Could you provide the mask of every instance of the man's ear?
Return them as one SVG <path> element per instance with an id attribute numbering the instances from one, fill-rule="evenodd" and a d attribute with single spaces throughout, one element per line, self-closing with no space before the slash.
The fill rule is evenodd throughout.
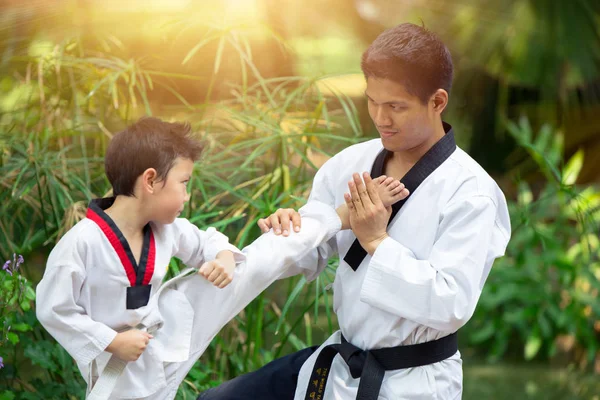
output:
<path id="1" fill-rule="evenodd" d="M 141 176 L 141 180 L 142 190 L 148 193 L 154 193 L 156 190 L 156 184 L 158 180 L 158 176 L 157 171 L 153 168 L 148 168 L 143 172 Z"/>
<path id="2" fill-rule="evenodd" d="M 447 106 L 449 96 L 447 92 L 443 89 L 437 89 L 435 93 L 431 96 L 430 101 L 431 106 L 432 104 L 433 111 L 437 114 L 441 114 Z"/>

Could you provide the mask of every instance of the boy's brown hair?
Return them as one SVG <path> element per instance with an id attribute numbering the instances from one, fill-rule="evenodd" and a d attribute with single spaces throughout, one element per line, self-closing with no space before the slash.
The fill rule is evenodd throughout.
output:
<path id="1" fill-rule="evenodd" d="M 113 195 L 133 196 L 135 183 L 138 177 L 148 168 L 154 168 L 157 172 L 159 180 L 164 180 L 178 157 L 189 159 L 193 161 L 198 159 L 203 149 L 202 144 L 192 136 L 189 123 L 169 123 L 154 117 L 143 117 L 135 123 L 118 133 L 111 139 L 105 155 L 105 172 L 113 188 Z"/>
<path id="2" fill-rule="evenodd" d="M 453 76 L 453 64 L 450 52 L 437 35 L 423 27 L 408 23 L 404 23 L 381 33 L 362 55 L 361 68 L 366 78 L 372 77 L 392 80 L 403 85 L 408 92 L 417 97 L 425 104 L 433 93 L 438 89 L 443 89 L 450 93 Z"/>

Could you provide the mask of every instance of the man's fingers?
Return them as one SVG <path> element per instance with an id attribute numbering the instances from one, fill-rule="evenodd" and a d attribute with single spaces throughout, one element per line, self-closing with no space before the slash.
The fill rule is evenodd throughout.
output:
<path id="1" fill-rule="evenodd" d="M 292 217 L 292 224 L 295 232 L 299 232 L 301 227 L 301 217 L 299 213 L 297 211 L 293 210 Z"/>
<path id="2" fill-rule="evenodd" d="M 257 224 L 263 233 L 267 233 L 271 228 L 269 219 L 262 218 L 257 221 Z"/>
<path id="3" fill-rule="evenodd" d="M 367 204 L 364 202 L 369 200 L 367 190 L 359 174 L 355 173 L 353 175 L 353 180 L 357 191 L 364 206 L 365 205 Z"/>
<path id="4" fill-rule="evenodd" d="M 290 227 L 290 220 L 292 217 L 292 213 L 295 211 L 292 209 L 281 209 L 277 211 L 277 214 L 279 214 L 279 220 L 281 224 L 281 230 L 283 234 L 283 236 L 287 236 L 289 235 Z"/>
<path id="5" fill-rule="evenodd" d="M 291 229 L 299 233 L 301 225 L 301 218 L 299 213 L 293 209 L 289 208 L 287 209 L 279 209 L 268 217 L 259 219 L 257 224 L 263 233 L 267 233 L 271 228 L 277 236 L 283 233 L 284 236 L 288 236 Z"/>
<path id="6" fill-rule="evenodd" d="M 344 193 L 344 199 L 347 206 L 350 212 L 355 212 L 355 208 L 350 194 L 348 193 Z"/>
<path id="7" fill-rule="evenodd" d="M 363 176 L 364 182 L 366 187 L 366 191 L 372 203 L 377 206 L 382 205 L 382 202 L 380 197 L 377 191 L 376 185 L 375 184 L 370 176 L 370 174 L 364 171 Z M 363 202 L 364 204 L 364 199 Z"/>
<path id="8" fill-rule="evenodd" d="M 275 213 L 270 216 L 269 217 L 270 224 L 275 234 L 277 235 L 281 234 L 281 230 L 280 217 L 277 213 Z"/>
<path id="9" fill-rule="evenodd" d="M 353 182 L 356 188 L 356 191 L 361 201 L 362 209 L 358 207 L 357 203 L 357 208 L 359 215 L 363 209 L 365 211 L 370 209 L 374 202 L 367 190 L 367 189 L 360 176 L 358 173 L 353 173 Z M 373 183 L 369 175 L 369 181 L 372 187 L 374 187 Z M 354 201 L 354 193 L 351 192 L 353 199 Z M 379 199 L 378 195 L 374 199 Z"/>
<path id="10" fill-rule="evenodd" d="M 362 202 L 361 196 L 359 195 L 357 187 L 355 183 L 356 182 L 350 181 L 348 184 L 349 189 L 352 202 L 356 211 L 356 214 L 361 215 L 363 214 L 364 208 Z"/>

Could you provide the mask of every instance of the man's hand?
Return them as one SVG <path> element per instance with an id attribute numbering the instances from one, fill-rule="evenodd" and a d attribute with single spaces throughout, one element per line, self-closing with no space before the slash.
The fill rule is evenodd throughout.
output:
<path id="1" fill-rule="evenodd" d="M 350 194 L 346 193 L 344 197 L 349 210 L 349 215 L 350 225 L 355 235 L 365 250 L 372 255 L 383 240 L 388 237 L 386 229 L 389 218 L 391 214 L 391 207 L 385 207 L 380 198 L 376 186 L 368 173 L 364 171 L 363 176 L 365 184 L 357 173 L 353 173 L 353 180 L 348 183 Z"/>
<path id="2" fill-rule="evenodd" d="M 274 231 L 275 235 L 279 235 L 283 233 L 283 236 L 288 236 L 290 231 L 290 220 L 295 232 L 299 232 L 301 227 L 301 218 L 299 213 L 293 209 L 288 208 L 286 209 L 279 209 L 267 218 L 259 219 L 257 223 L 263 233 L 267 232 L 272 228 Z"/>
<path id="3" fill-rule="evenodd" d="M 224 288 L 232 281 L 236 265 L 233 254 L 229 251 L 222 251 L 217 254 L 217 258 L 215 260 L 204 263 L 200 268 L 198 272 L 200 275 L 204 277 L 215 286 L 219 288 Z"/>
<path id="4" fill-rule="evenodd" d="M 150 340 L 154 337 L 146 332 L 138 330 L 129 330 L 129 331 L 118 333 L 111 343 L 107 346 L 106 351 L 112 353 L 123 361 L 132 362 L 137 360 L 145 350 Z"/>

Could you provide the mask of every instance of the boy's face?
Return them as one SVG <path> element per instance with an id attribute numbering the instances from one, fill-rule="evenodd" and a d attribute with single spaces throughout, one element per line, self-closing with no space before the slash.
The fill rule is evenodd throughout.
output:
<path id="1" fill-rule="evenodd" d="M 431 100 L 424 105 L 419 98 L 409 93 L 403 85 L 392 80 L 369 77 L 367 81 L 366 95 L 368 100 L 368 108 L 369 114 L 381 136 L 383 146 L 390 152 L 403 151 L 415 148 L 428 141 L 435 134 L 436 113 Z"/>
<path id="2" fill-rule="evenodd" d="M 190 196 L 187 190 L 187 186 L 193 172 L 194 164 L 190 159 L 177 158 L 172 168 L 171 168 L 163 182 L 157 182 L 156 186 L 157 190 L 152 197 L 152 203 L 151 208 L 153 216 L 152 220 L 159 223 L 168 224 L 172 223 L 179 216 L 183 210 L 186 202 L 189 200 Z"/>

